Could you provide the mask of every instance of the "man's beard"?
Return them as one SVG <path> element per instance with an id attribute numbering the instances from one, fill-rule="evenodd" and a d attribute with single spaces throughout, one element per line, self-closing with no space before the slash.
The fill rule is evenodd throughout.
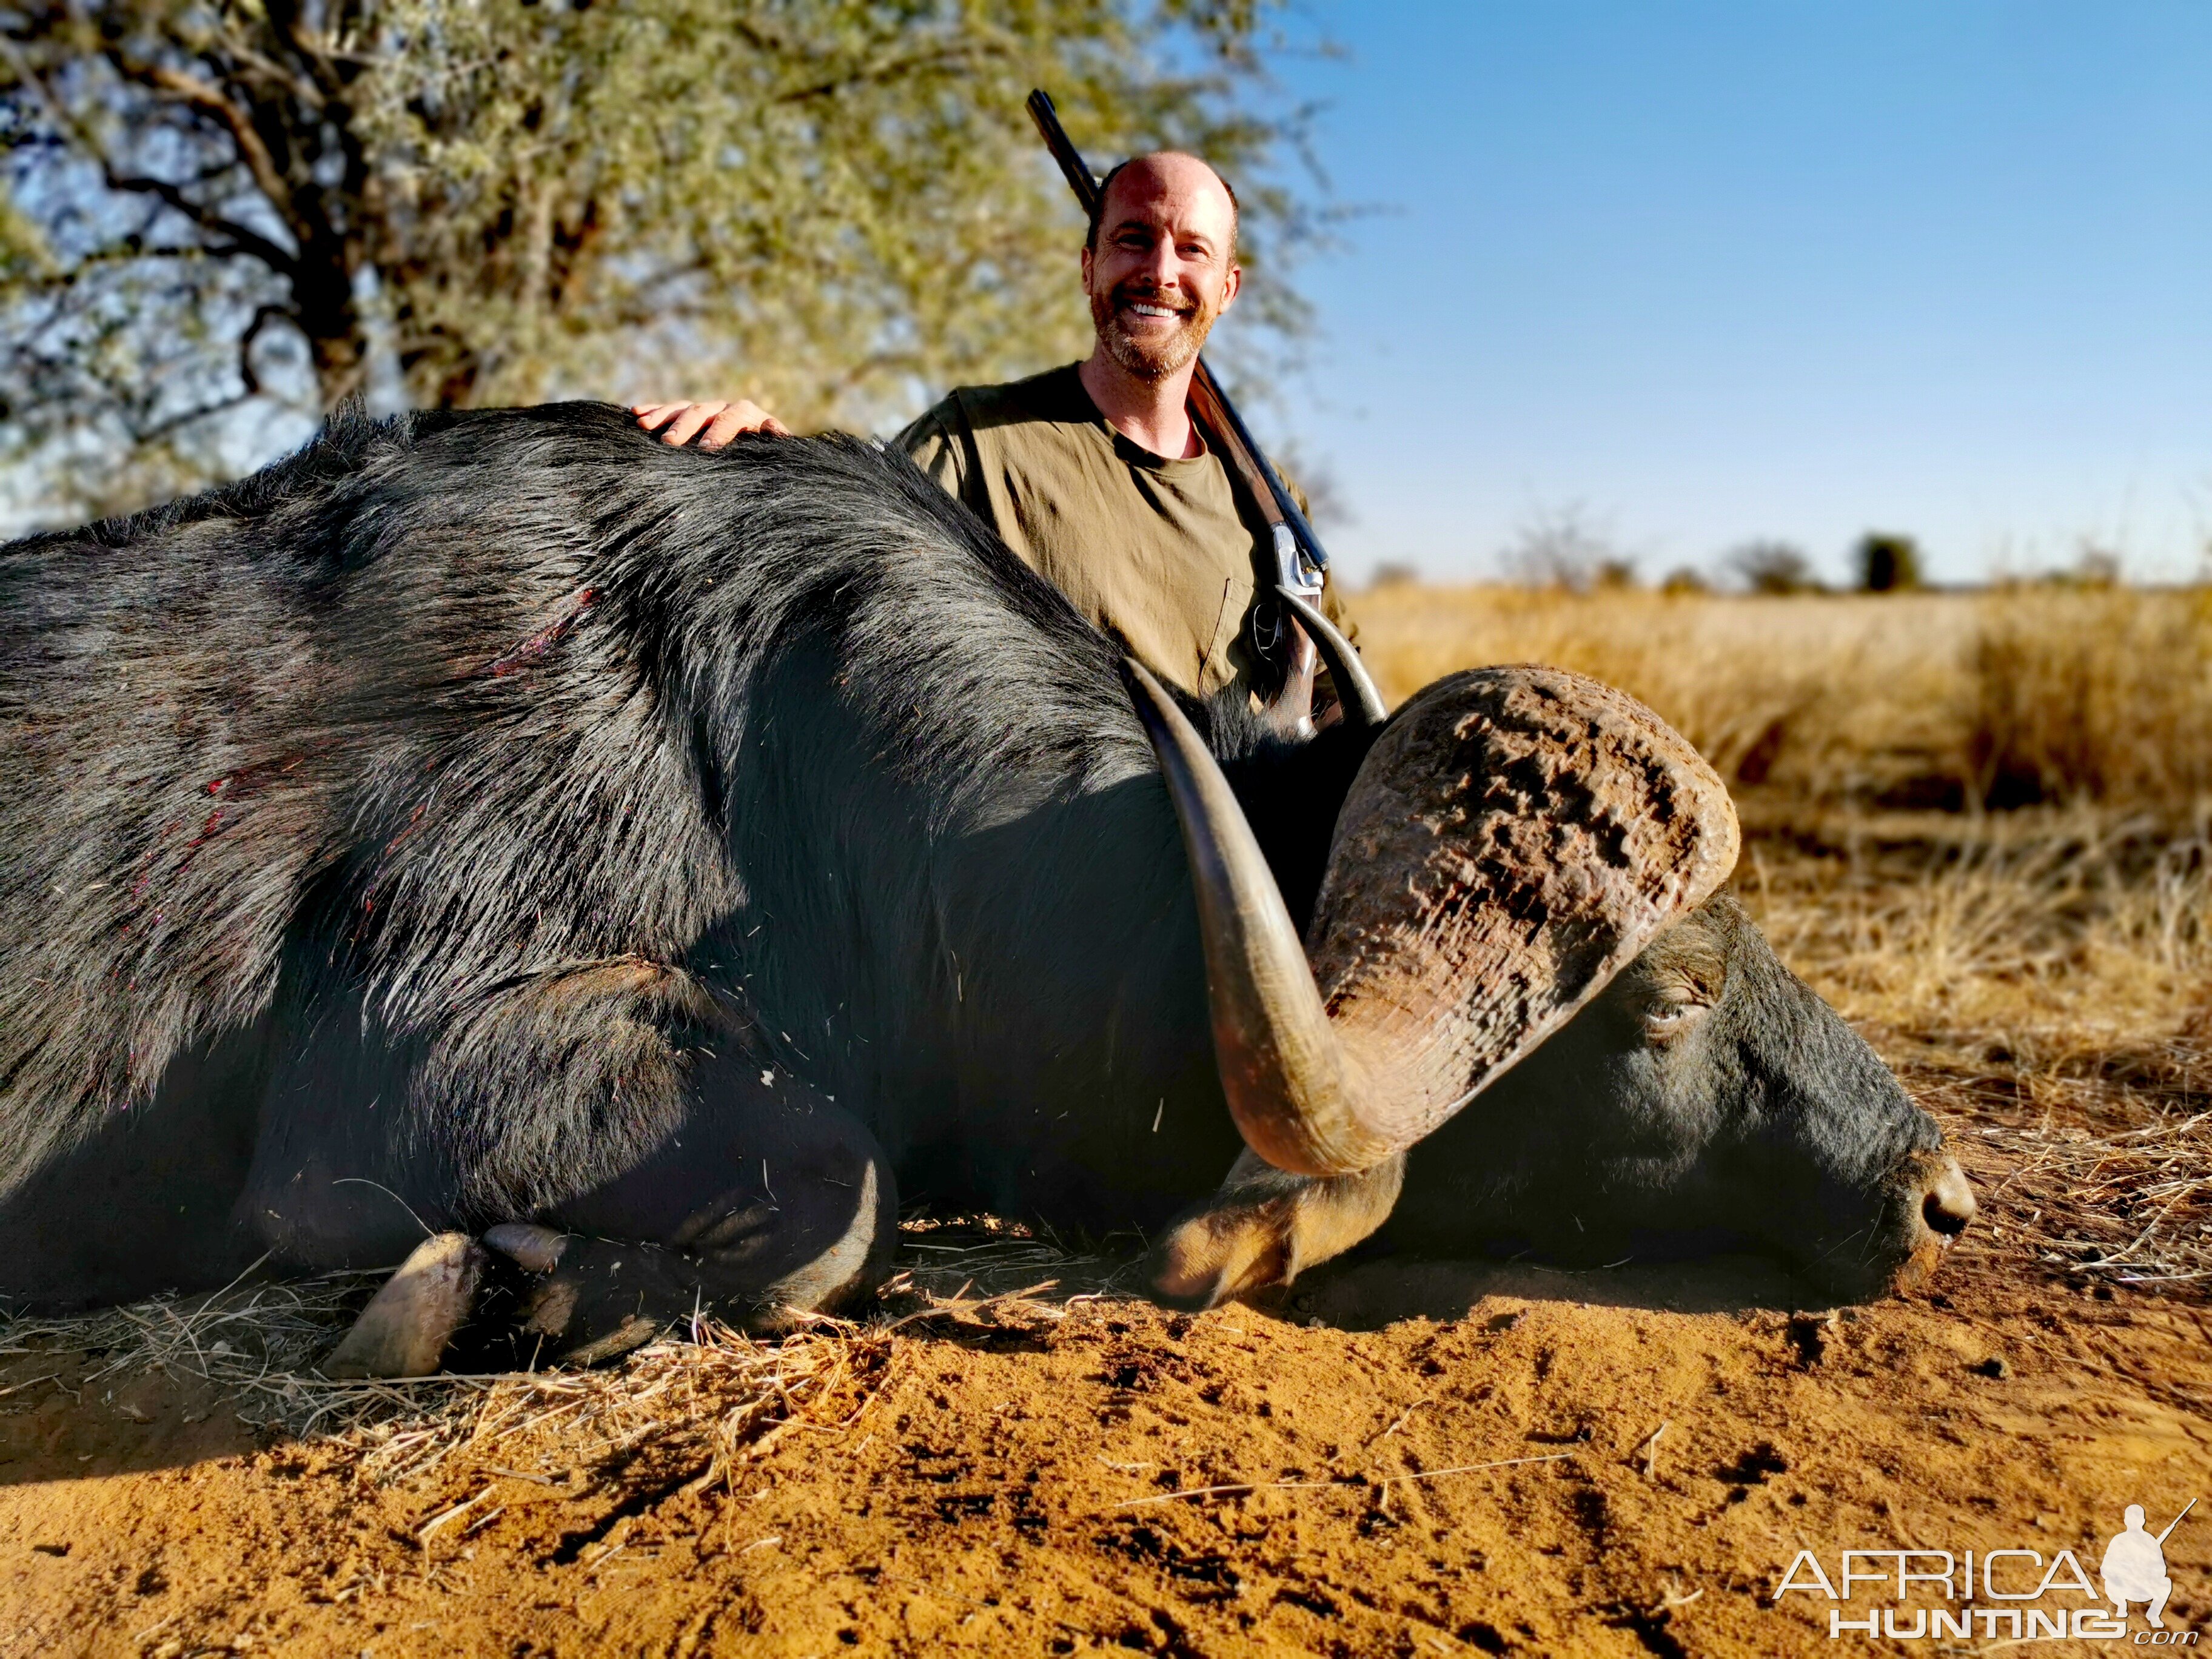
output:
<path id="1" fill-rule="evenodd" d="M 1114 361 L 1134 377 L 1147 381 L 1159 381 L 1179 371 L 1198 356 L 1217 313 L 1195 306 L 1186 310 L 1151 290 L 1139 290 L 1125 284 L 1109 292 L 1089 296 L 1097 335 Z M 1120 308 L 1132 303 L 1147 303 L 1181 312 L 1182 324 L 1165 337 L 1136 337 L 1121 326 Z"/>

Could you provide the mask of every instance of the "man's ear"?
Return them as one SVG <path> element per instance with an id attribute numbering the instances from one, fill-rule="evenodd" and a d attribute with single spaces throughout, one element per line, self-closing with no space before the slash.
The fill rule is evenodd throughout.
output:
<path id="1" fill-rule="evenodd" d="M 1232 260 L 1226 273 L 1221 306 L 1221 310 L 1224 312 L 1233 304 L 1241 289 L 1242 268 Z"/>
<path id="2" fill-rule="evenodd" d="M 1080 252 L 1080 268 L 1083 288 L 1086 294 L 1090 291 L 1094 256 L 1092 246 L 1086 241 Z"/>

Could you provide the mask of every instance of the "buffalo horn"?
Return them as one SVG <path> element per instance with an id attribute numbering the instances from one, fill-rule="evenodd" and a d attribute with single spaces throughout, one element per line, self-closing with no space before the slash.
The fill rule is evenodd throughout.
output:
<path id="1" fill-rule="evenodd" d="M 1402 704 L 1371 746 L 1342 805 L 1306 941 L 1318 991 L 1340 1036 L 1358 1053 L 1390 1057 L 1389 1121 L 1408 1142 L 1427 1133 L 1576 1013 L 1672 921 L 1710 896 L 1732 870 L 1740 844 L 1734 811 L 1723 782 L 1687 741 L 1626 694 L 1565 670 L 1523 665 L 1461 672 L 1434 683 Z"/>
<path id="2" fill-rule="evenodd" d="M 1571 672 L 1532 666 L 1475 670 L 1432 684 L 1399 709 L 1368 753 L 1338 816 L 1325 878 L 1304 947 L 1229 783 L 1179 706 L 1133 661 L 1125 673 L 1178 812 L 1199 906 L 1218 1064 L 1232 1115 L 1251 1150 L 1279 1170 L 1319 1176 L 1360 1172 L 1427 1134 L 1580 1009 L 1670 922 L 1711 896 L 1734 866 L 1738 827 L 1723 785 L 1687 742 L 1626 695 Z"/>
<path id="3" fill-rule="evenodd" d="M 1337 1038 L 1320 1000 L 1306 957 L 1273 875 L 1225 778 L 1187 716 L 1144 667 L 1132 660 L 1124 665 L 1134 705 L 1161 765 L 1179 817 L 1195 888 L 1206 958 L 1217 1060 L 1231 1113 L 1247 1144 L 1271 1165 L 1294 1173 L 1324 1175 L 1360 1171 L 1382 1161 L 1398 1148 L 1360 1121 L 1358 1103 L 1370 1085 Z"/>
<path id="4" fill-rule="evenodd" d="M 1316 607 L 1288 586 L 1279 586 L 1275 592 L 1310 635 L 1335 685 L 1346 726 L 1358 731 L 1379 727 L 1389 716 L 1386 703 L 1352 645 Z"/>

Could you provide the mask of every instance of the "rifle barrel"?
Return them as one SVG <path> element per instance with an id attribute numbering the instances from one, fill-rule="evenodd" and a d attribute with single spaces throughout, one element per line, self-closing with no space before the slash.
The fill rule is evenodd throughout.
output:
<path id="1" fill-rule="evenodd" d="M 1097 180 L 1079 152 L 1076 150 L 1060 124 L 1052 99 L 1041 88 L 1031 91 L 1024 106 L 1087 216 L 1092 210 L 1099 191 Z"/>
<path id="2" fill-rule="evenodd" d="M 2166 1538 L 2193 1508 L 2197 1499 L 2193 1497 L 2163 1532 L 2157 1535 L 2157 1540 L 2161 1546 Z"/>

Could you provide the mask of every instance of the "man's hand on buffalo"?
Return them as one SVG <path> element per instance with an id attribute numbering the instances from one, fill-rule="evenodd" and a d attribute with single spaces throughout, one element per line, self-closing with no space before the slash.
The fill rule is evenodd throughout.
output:
<path id="1" fill-rule="evenodd" d="M 697 438 L 702 448 L 720 448 L 741 434 L 760 432 L 781 436 L 791 436 L 789 430 L 771 414 L 749 399 L 681 401 L 635 404 L 631 410 L 645 430 L 659 432 L 665 442 L 681 447 Z"/>

